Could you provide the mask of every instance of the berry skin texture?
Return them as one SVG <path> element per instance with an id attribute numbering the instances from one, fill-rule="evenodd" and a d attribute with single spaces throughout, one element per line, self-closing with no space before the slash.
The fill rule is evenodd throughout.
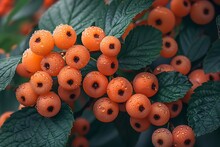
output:
<path id="1" fill-rule="evenodd" d="M 73 132 L 75 132 L 80 135 L 82 135 L 82 136 L 87 134 L 89 132 L 90 128 L 90 124 L 87 119 L 83 118 L 77 118 L 73 124 L 73 129 L 72 127 Z"/>
<path id="2" fill-rule="evenodd" d="M 16 68 L 16 73 L 20 76 L 25 78 L 29 78 L 34 74 L 26 70 L 23 64 L 21 63 L 20 62 Z"/>
<path id="3" fill-rule="evenodd" d="M 51 90 L 53 83 L 53 81 L 50 75 L 47 73 L 43 71 L 39 71 L 37 72 L 33 75 L 32 75 L 30 79 L 30 83 L 32 87 L 35 92 L 36 93 L 40 95 L 40 94 L 44 94 L 49 92 Z"/>
<path id="4" fill-rule="evenodd" d="M 154 8 L 149 14 L 148 19 L 148 24 L 158 29 L 164 34 L 168 33 L 169 32 L 174 28 L 175 24 L 175 17 L 172 11 L 171 12 L 168 8 L 162 7 L 158 7 Z"/>
<path id="5" fill-rule="evenodd" d="M 173 138 L 172 134 L 168 129 L 164 128 L 158 128 L 160 129 L 155 130 L 152 135 L 152 142 L 155 147 L 171 147 L 173 142 Z"/>
<path id="6" fill-rule="evenodd" d="M 89 73 L 85 76 L 85 77 L 83 81 L 83 88 L 86 94 L 91 97 L 94 98 L 98 98 L 102 96 L 106 93 L 108 84 L 108 79 L 104 75 L 97 71 L 93 71 Z"/>
<path id="7" fill-rule="evenodd" d="M 99 71 L 103 74 L 107 76 L 113 75 L 117 70 L 118 68 L 118 59 L 115 57 L 109 57 L 103 54 L 102 55 L 101 54 L 97 60 L 97 67 Z"/>
<path id="8" fill-rule="evenodd" d="M 193 71 L 189 74 L 188 78 L 191 80 L 189 81 L 196 81 L 201 84 L 208 81 L 208 78 L 205 73 L 203 69 L 198 69 Z"/>
<path id="9" fill-rule="evenodd" d="M 172 133 L 173 137 L 173 145 L 176 147 L 193 147 L 195 143 L 195 135 L 191 127 L 190 127 L 186 125 L 180 125 L 175 128 L 174 129 Z"/>
<path id="10" fill-rule="evenodd" d="M 216 5 L 220 5 L 220 0 L 213 0 L 213 1 Z"/>
<path id="11" fill-rule="evenodd" d="M 189 14 L 191 9 L 191 5 L 189 0 L 171 0 L 170 7 L 171 11 L 173 12 L 175 16 L 179 17 L 183 17 Z"/>
<path id="12" fill-rule="evenodd" d="M 184 75 L 188 74 L 191 68 L 191 63 L 190 61 L 187 57 L 180 55 L 178 56 L 177 56 L 172 59 L 170 64 L 174 67 L 174 69 Z"/>
<path id="13" fill-rule="evenodd" d="M 67 103 L 70 103 L 75 101 L 79 98 L 81 91 L 80 87 L 77 88 L 73 90 L 67 90 L 60 86 L 58 88 L 58 95 L 60 96 L 61 100 L 62 100 Z"/>
<path id="14" fill-rule="evenodd" d="M 41 61 L 43 58 L 43 56 L 40 56 L 34 53 L 33 53 L 31 49 L 27 49 L 23 54 L 22 59 L 22 63 L 24 67 L 28 72 L 32 72 L 33 73 L 38 71 L 41 70 L 41 64 L 40 66 Z"/>
<path id="15" fill-rule="evenodd" d="M 60 111 L 61 107 L 61 101 L 59 97 L 56 93 L 52 92 L 49 92 L 45 94 L 39 96 L 37 101 L 36 108 L 39 114 L 45 117 L 52 117 L 56 115 Z"/>
<path id="16" fill-rule="evenodd" d="M 130 32 L 130 31 L 134 29 L 135 25 L 132 21 L 128 26 L 125 31 L 122 35 L 122 39 L 125 40 L 125 39 Z"/>
<path id="17" fill-rule="evenodd" d="M 48 54 L 53 50 L 54 46 L 54 40 L 52 35 L 49 31 L 43 30 L 39 30 L 35 32 L 30 39 L 29 44 L 30 47 L 33 52 L 38 55 L 43 56 L 47 55 Z"/>
<path id="18" fill-rule="evenodd" d="M 206 75 L 210 82 L 211 81 L 219 81 L 220 79 L 220 75 L 217 73 L 210 73 L 206 74 Z"/>
<path id="19" fill-rule="evenodd" d="M 57 76 L 62 68 L 65 66 L 65 62 L 61 55 L 59 53 L 53 52 L 44 57 L 41 61 L 41 69 L 46 72 L 50 75 L 53 76 Z"/>
<path id="20" fill-rule="evenodd" d="M 182 102 L 183 101 L 179 100 L 174 102 L 164 104 L 168 107 L 168 108 L 170 112 L 170 118 L 172 118 L 176 117 L 181 113 L 182 109 Z"/>
<path id="21" fill-rule="evenodd" d="M 145 95 L 141 94 L 135 94 L 133 95 L 132 95 L 126 103 L 126 110 L 129 115 L 134 118 L 138 118 L 142 119 L 146 117 L 148 117 L 146 116 L 150 113 L 151 107 L 151 103 L 150 101 Z"/>
<path id="22" fill-rule="evenodd" d="M 162 126 L 164 125 L 169 121 L 170 117 L 170 113 L 168 108 L 165 104 L 158 102 L 157 102 L 151 105 L 151 111 L 149 115 L 148 116 L 149 120 L 153 125 L 158 126 Z"/>
<path id="23" fill-rule="evenodd" d="M 110 99 L 115 102 L 120 103 L 126 102 L 131 96 L 133 91 L 133 89 L 131 83 L 126 79 L 122 77 L 118 77 L 113 79 L 109 82 L 109 83 L 107 87 L 107 94 Z"/>
<path id="24" fill-rule="evenodd" d="M 72 147 L 89 147 L 89 143 L 87 138 L 86 140 L 86 138 L 81 136 L 78 136 L 74 138 L 72 143 Z"/>
<path id="25" fill-rule="evenodd" d="M 81 85 L 82 80 L 82 76 L 79 70 L 75 69 L 76 68 L 72 68 L 69 66 L 64 66 L 66 67 L 62 68 L 57 77 L 58 79 L 58 81 L 59 85 L 63 87 L 64 89 L 69 90 L 73 90 L 77 88 Z"/>
<path id="26" fill-rule="evenodd" d="M 153 74 L 155 75 L 159 74 L 163 72 L 168 72 L 175 71 L 174 67 L 168 64 L 162 64 L 158 66 L 154 69 Z"/>
<path id="27" fill-rule="evenodd" d="M 178 46 L 176 41 L 171 37 L 167 36 L 168 37 L 163 37 L 163 45 L 162 49 L 160 53 L 161 56 L 165 58 L 170 58 L 176 55 L 176 54 L 178 50 Z"/>
<path id="28" fill-rule="evenodd" d="M 0 117 L 0 129 L 4 123 L 11 115 L 12 114 L 14 113 L 10 111 L 3 113 Z"/>
<path id="29" fill-rule="evenodd" d="M 90 50 L 88 51 L 99 51 L 100 49 L 100 44 L 102 40 L 105 36 L 105 32 L 100 28 L 98 27 L 93 26 L 86 28 L 82 33 L 81 39 L 84 46 L 88 49 Z"/>
<path id="30" fill-rule="evenodd" d="M 28 82 L 21 84 L 16 90 L 16 97 L 20 104 L 24 105 L 25 106 L 31 106 L 35 105 L 37 100 L 38 96 L 32 88 L 31 84 Z"/>
<path id="31" fill-rule="evenodd" d="M 73 68 L 80 69 L 86 66 L 90 60 L 90 54 L 89 52 L 84 46 L 80 45 L 76 45 L 71 48 L 67 50 L 66 55 L 66 61 L 67 65 L 68 65 Z"/>
<path id="32" fill-rule="evenodd" d="M 202 1 L 198 1 L 193 4 L 190 12 L 190 16 L 193 22 L 200 25 L 204 25 L 210 23 L 213 19 L 215 15 L 215 12 L 214 7 L 211 2 L 210 2 L 206 0 L 200 0 Z"/>
<path id="33" fill-rule="evenodd" d="M 138 93 L 146 95 L 147 97 L 151 97 L 156 94 L 159 88 L 158 83 L 158 81 L 155 75 L 152 74 L 147 72 L 143 72 L 138 74 L 137 74 L 134 79 L 133 82 L 133 87 L 135 92 Z"/>
<path id="34" fill-rule="evenodd" d="M 158 6 L 166 6 L 169 2 L 169 0 L 155 0 L 152 5 L 154 8 Z"/>
<path id="35" fill-rule="evenodd" d="M 98 99 L 95 103 L 93 107 L 93 111 L 95 116 L 99 121 L 104 122 L 111 122 L 116 119 L 116 116 L 117 118 L 119 112 L 119 108 L 118 104 L 112 101 L 108 98 L 107 97 L 103 97 L 103 98 Z"/>
<path id="36" fill-rule="evenodd" d="M 120 39 L 115 38 L 117 37 L 111 36 L 107 36 L 104 38 L 103 39 L 100 44 L 100 49 L 101 51 L 104 55 L 113 57 L 118 55 L 121 49 L 121 44 L 119 40 Z"/>
<path id="37" fill-rule="evenodd" d="M 62 50 L 66 50 L 70 48 L 75 44 L 77 37 L 77 35 L 75 31 L 72 27 L 72 26 L 64 24 L 59 24 L 61 25 L 57 26 L 53 32 L 53 36 L 55 43 L 55 44 L 58 48 Z"/>
<path id="38" fill-rule="evenodd" d="M 148 119 L 148 118 L 139 119 L 130 117 L 130 124 L 133 129 L 137 132 L 143 132 L 147 130 L 150 126 L 151 125 Z"/>

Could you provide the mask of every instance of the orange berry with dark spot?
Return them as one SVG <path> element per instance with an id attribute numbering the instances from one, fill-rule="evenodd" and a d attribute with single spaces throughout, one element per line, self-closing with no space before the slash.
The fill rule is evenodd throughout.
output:
<path id="1" fill-rule="evenodd" d="M 192 81 L 196 81 L 201 84 L 208 81 L 208 78 L 205 74 L 204 70 L 202 69 L 198 69 L 193 71 L 189 74 L 188 78 Z"/>
<path id="2" fill-rule="evenodd" d="M 206 75 L 209 81 L 219 81 L 220 79 L 220 77 L 218 73 L 210 73 L 206 74 Z"/>
<path id="3" fill-rule="evenodd" d="M 28 71 L 27 71 L 22 63 L 19 63 L 17 67 L 16 68 L 16 72 L 19 76 L 27 78 L 29 78 L 34 74 L 32 73 Z"/>
<path id="4" fill-rule="evenodd" d="M 173 138 L 172 134 L 168 129 L 164 128 L 158 128 L 160 129 L 155 130 L 152 135 L 152 142 L 155 147 L 171 147 L 173 142 Z"/>
<path id="5" fill-rule="evenodd" d="M 80 87 L 76 88 L 77 89 L 69 90 L 65 89 L 61 86 L 59 86 L 58 89 L 58 95 L 60 96 L 61 100 L 64 100 L 62 101 L 69 103 L 70 101 L 70 103 L 75 101 L 79 98 L 81 91 Z"/>
<path id="6" fill-rule="evenodd" d="M 153 74 L 155 75 L 159 74 L 163 72 L 168 72 L 175 71 L 174 67 L 168 64 L 162 64 L 158 66 L 154 69 Z"/>
<path id="7" fill-rule="evenodd" d="M 139 118 L 134 118 L 130 117 L 130 122 L 131 126 L 135 131 L 139 132 L 143 132 L 147 130 L 150 126 L 151 125 L 148 119 L 149 118 L 137 119 Z"/>
<path id="8" fill-rule="evenodd" d="M 78 136 L 74 138 L 72 143 L 72 147 L 89 147 L 89 143 L 88 139 L 85 139 L 87 138 L 80 136 Z"/>
<path id="9" fill-rule="evenodd" d="M 165 104 L 168 108 L 170 112 L 170 118 L 172 118 L 176 117 L 181 113 L 182 109 L 182 101 L 180 100 L 175 101 L 170 103 L 165 103 Z"/>
<path id="10" fill-rule="evenodd" d="M 81 118 L 77 118 L 73 124 L 73 129 L 72 127 L 73 132 L 75 132 L 80 135 L 85 135 L 89 132 L 90 128 L 90 124 L 88 120 L 84 118 L 80 117 Z"/>
<path id="11" fill-rule="evenodd" d="M 161 56 L 165 58 L 170 58 L 176 55 L 177 51 L 178 51 L 178 47 L 177 43 L 172 37 L 166 36 L 167 37 L 163 37 L 163 45 L 162 49 L 160 53 Z"/>
<path id="12" fill-rule="evenodd" d="M 189 14 L 191 9 L 191 4 L 189 0 L 171 0 L 170 4 L 170 8 L 172 12 L 173 12 L 175 16 L 179 17 L 183 17 Z"/>
<path id="13" fill-rule="evenodd" d="M 119 40 L 120 39 L 115 38 L 117 37 L 111 36 L 107 36 L 104 38 L 103 39 L 100 44 L 100 49 L 101 51 L 104 55 L 113 57 L 118 55 L 121 49 L 121 44 Z"/>
<path id="14" fill-rule="evenodd" d="M 0 129 L 4 123 L 13 113 L 14 112 L 9 111 L 4 113 L 0 116 Z"/>
<path id="15" fill-rule="evenodd" d="M 185 56 L 179 55 L 177 56 L 172 59 L 170 64 L 174 67 L 174 69 L 184 75 L 188 74 L 191 68 L 191 64 L 190 60 Z"/>

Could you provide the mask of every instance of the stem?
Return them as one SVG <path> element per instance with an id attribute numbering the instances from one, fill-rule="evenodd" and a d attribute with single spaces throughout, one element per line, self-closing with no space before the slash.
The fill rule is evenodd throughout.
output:
<path id="1" fill-rule="evenodd" d="M 95 99 L 91 98 L 87 101 L 87 103 L 81 108 L 82 109 L 74 113 L 74 118 L 77 119 L 75 118 L 81 117 L 86 108 L 90 107 L 93 102 L 95 101 L 93 100 Z"/>
<path id="2" fill-rule="evenodd" d="M 90 59 L 96 62 L 98 61 L 92 57 L 90 57 Z"/>

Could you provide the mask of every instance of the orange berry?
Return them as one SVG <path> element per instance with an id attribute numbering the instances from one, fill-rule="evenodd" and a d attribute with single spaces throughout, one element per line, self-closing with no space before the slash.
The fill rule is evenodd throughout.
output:
<path id="1" fill-rule="evenodd" d="M 53 76 L 57 76 L 62 68 L 65 66 L 65 62 L 61 55 L 59 53 L 53 52 L 44 57 L 41 61 L 41 69 L 46 72 L 50 75 Z"/>
<path id="2" fill-rule="evenodd" d="M 163 45 L 162 49 L 160 53 L 161 56 L 165 58 L 170 58 L 176 55 L 177 51 L 178 51 L 178 47 L 177 43 L 172 37 L 166 36 L 167 37 L 163 37 Z"/>
<path id="3" fill-rule="evenodd" d="M 139 119 L 137 118 L 132 118 L 131 116 L 130 120 L 130 124 L 133 129 L 138 132 L 143 132 L 147 130 L 150 126 L 151 125 L 148 119 L 148 118 Z"/>
<path id="4" fill-rule="evenodd" d="M 79 98 L 81 91 L 80 87 L 77 88 L 73 90 L 67 90 L 60 86 L 58 88 L 58 94 L 60 97 L 62 101 L 63 99 L 63 101 L 68 103 L 69 102 L 73 102 L 77 100 Z"/>
<path id="5" fill-rule="evenodd" d="M 16 68 L 16 72 L 19 76 L 27 78 L 29 78 L 34 74 L 32 73 L 28 71 L 27 71 L 22 63 L 19 63 L 17 67 Z"/>
<path id="6" fill-rule="evenodd" d="M 134 79 L 133 82 L 133 87 L 135 92 L 138 93 L 146 95 L 147 97 L 151 97 L 156 94 L 159 88 L 158 85 L 158 81 L 156 76 L 150 73 L 146 72 L 142 72 L 138 74 L 137 74 Z"/>
<path id="7" fill-rule="evenodd" d="M 171 0 L 170 4 L 170 8 L 172 12 L 173 12 L 175 16 L 179 17 L 183 17 L 189 14 L 190 13 L 191 5 L 189 0 Z"/>
<path id="8" fill-rule="evenodd" d="M 105 32 L 100 28 L 98 27 L 93 26 L 86 28 L 82 33 L 81 39 L 84 46 L 90 50 L 91 51 L 96 51 L 100 50 L 100 43 L 105 36 Z"/>
<path id="9" fill-rule="evenodd" d="M 119 112 L 119 108 L 118 104 L 112 101 L 108 98 L 107 97 L 103 97 L 103 98 L 98 99 L 95 103 L 93 107 L 93 111 L 95 116 L 99 121 L 104 122 L 111 122 L 116 119 L 116 116 L 117 118 Z"/>
<path id="10" fill-rule="evenodd" d="M 0 55 L 6 54 L 5 53 L 4 49 L 0 48 Z"/>
<path id="11" fill-rule="evenodd" d="M 171 147 L 173 142 L 173 138 L 172 134 L 168 129 L 164 128 L 158 128 L 160 129 L 155 130 L 152 135 L 152 142 L 155 147 Z"/>
<path id="12" fill-rule="evenodd" d="M 130 32 L 132 30 L 134 30 L 132 29 L 136 26 L 135 25 L 132 21 L 125 30 L 125 31 L 122 35 L 122 39 L 125 40 L 125 39 Z"/>
<path id="13" fill-rule="evenodd" d="M 108 84 L 108 80 L 104 75 L 97 71 L 93 71 L 89 73 L 85 76 L 85 77 L 83 81 L 83 88 L 86 94 L 92 98 L 98 98 L 102 96 L 106 93 Z"/>
<path id="14" fill-rule="evenodd" d="M 78 88 L 81 84 L 82 79 L 82 75 L 81 75 L 80 71 L 74 68 L 72 68 L 69 66 L 64 66 L 66 67 L 62 68 L 57 77 L 58 78 L 58 82 L 60 86 L 61 86 L 65 89 L 68 90 L 72 90 Z"/>
<path id="15" fill-rule="evenodd" d="M 79 133 L 77 134 L 81 135 L 85 135 L 89 132 L 90 128 L 90 124 L 87 119 L 83 118 L 77 118 L 73 124 L 73 130 L 72 128 L 73 132 Z"/>
<path id="16" fill-rule="evenodd" d="M 144 118 L 150 113 L 151 107 L 151 103 L 150 101 L 145 95 L 141 94 L 135 94 L 131 96 L 126 103 L 126 109 L 129 115 L 134 118 Z"/>
<path id="17" fill-rule="evenodd" d="M 55 4 L 55 0 L 44 0 L 43 5 L 45 8 L 49 8 L 54 2 Z"/>
<path id="18" fill-rule="evenodd" d="M 153 125 L 158 126 L 162 126 L 164 125 L 169 121 L 170 117 L 170 113 L 168 108 L 165 104 L 158 102 L 155 103 L 151 105 L 151 109 L 150 113 L 148 117 L 149 117 L 149 120 Z"/>
<path id="19" fill-rule="evenodd" d="M 155 75 L 159 74 L 163 72 L 168 72 L 175 71 L 174 67 L 168 64 L 162 64 L 158 66 L 154 69 L 153 74 Z"/>
<path id="20" fill-rule="evenodd" d="M 77 37 L 77 35 L 75 31 L 72 27 L 72 26 L 64 24 L 59 24 L 61 25 L 57 26 L 53 32 L 53 39 L 54 37 L 55 44 L 59 49 L 66 50 L 73 46 L 75 44 Z"/>
<path id="21" fill-rule="evenodd" d="M 33 27 L 33 23 L 29 22 L 27 22 L 23 23 L 20 27 L 20 33 L 23 35 L 27 35 L 32 31 Z"/>
<path id="22" fill-rule="evenodd" d="M 112 36 L 107 36 L 104 38 L 103 39 L 100 44 L 100 49 L 103 54 L 107 56 L 117 56 L 119 53 L 121 49 L 121 44 L 120 42 L 116 37 Z"/>
<path id="23" fill-rule="evenodd" d="M 211 81 L 219 81 L 220 79 L 220 77 L 218 73 L 210 73 L 206 74 L 206 75 L 210 82 Z"/>
<path id="24" fill-rule="evenodd" d="M 107 94 L 110 99 L 115 102 L 120 103 L 126 102 L 131 96 L 133 91 L 133 89 L 131 83 L 126 79 L 122 77 L 118 77 L 113 79 L 109 82 L 109 83 L 107 87 Z"/>
<path id="25" fill-rule="evenodd" d="M 190 60 L 185 56 L 179 55 L 177 56 L 172 59 L 170 64 L 174 67 L 174 69 L 184 75 L 188 74 L 191 68 L 191 64 Z"/>
<path id="26" fill-rule="evenodd" d="M 193 4 L 190 12 L 190 16 L 193 22 L 200 25 L 204 25 L 210 23 L 213 19 L 215 15 L 215 12 L 214 7 L 212 3 L 206 0 L 200 0 L 202 1 L 198 1 Z"/>
<path id="27" fill-rule="evenodd" d="M 72 143 L 72 147 L 89 147 L 89 143 L 87 138 L 86 140 L 86 138 L 81 136 L 78 136 L 74 138 Z"/>
<path id="28" fill-rule="evenodd" d="M 31 49 L 27 49 L 23 54 L 22 59 L 22 63 L 25 68 L 28 72 L 32 72 L 33 73 L 37 71 L 41 70 L 41 68 L 40 63 L 43 58 L 43 56 L 40 56 L 34 53 L 33 53 Z"/>
<path id="29" fill-rule="evenodd" d="M 216 5 L 220 5 L 220 0 L 213 0 L 213 1 Z"/>
<path id="30" fill-rule="evenodd" d="M 153 7 L 162 6 L 166 6 L 169 2 L 169 0 L 155 0 L 152 5 Z"/>
<path id="31" fill-rule="evenodd" d="M 168 33 L 169 32 L 174 28 L 175 24 L 175 17 L 172 11 L 171 12 L 168 8 L 162 7 L 158 7 L 154 8 L 149 14 L 148 19 L 148 24 L 158 29 L 164 34 Z"/>
<path id="32" fill-rule="evenodd" d="M 39 97 L 37 101 L 36 108 L 39 114 L 45 117 L 52 117 L 56 115 L 60 111 L 61 107 L 61 101 L 59 97 L 56 93 L 52 92 L 48 92 L 48 93 L 41 95 Z"/>
<path id="33" fill-rule="evenodd" d="M 201 84 L 208 81 L 208 78 L 205 74 L 204 70 L 202 69 L 198 69 L 193 71 L 189 74 L 188 78 L 192 81 L 196 81 Z"/>
<path id="34" fill-rule="evenodd" d="M 175 128 L 174 129 L 172 133 L 173 137 L 173 145 L 177 147 L 193 147 L 195 143 L 195 135 L 191 127 L 190 127 L 186 125 L 180 125 Z"/>
<path id="35" fill-rule="evenodd" d="M 4 123 L 11 115 L 12 114 L 14 113 L 9 111 L 4 113 L 0 116 L 0 129 Z"/>
<path id="36" fill-rule="evenodd" d="M 43 94 L 47 93 L 51 90 L 53 83 L 53 81 L 50 75 L 47 73 L 43 71 L 39 71 L 37 72 L 33 75 L 32 75 L 30 79 L 30 83 L 32 87 L 35 92 L 35 93 L 39 94 Z"/>
<path id="37" fill-rule="evenodd" d="M 32 88 L 31 84 L 28 82 L 21 84 L 16 90 L 16 97 L 20 104 L 24 105 L 25 106 L 31 106 L 35 105 L 37 100 L 38 96 Z"/>
<path id="38" fill-rule="evenodd" d="M 180 100 L 178 100 L 170 103 L 166 103 L 166 105 L 168 108 L 170 112 L 170 118 L 173 118 L 177 116 L 181 113 L 182 109 L 182 101 Z"/>
<path id="39" fill-rule="evenodd" d="M 84 67 L 89 63 L 90 59 L 90 54 L 89 52 L 84 46 L 80 45 L 76 45 L 71 48 L 67 50 L 66 55 L 66 61 L 67 65 L 68 65 L 73 68 L 80 69 Z"/>
<path id="40" fill-rule="evenodd" d="M 35 31 L 35 32 L 30 39 L 29 44 L 30 47 L 32 51 L 33 52 L 38 55 L 43 56 L 47 55 L 48 54 L 53 50 L 54 46 L 54 40 L 52 35 L 49 31 L 43 30 L 37 30 L 39 31 Z"/>
<path id="41" fill-rule="evenodd" d="M 97 61 L 97 67 L 100 72 L 105 75 L 108 76 L 112 75 L 117 71 L 118 67 L 118 59 L 115 57 L 109 57 L 103 54 L 101 55 L 100 55 Z"/>

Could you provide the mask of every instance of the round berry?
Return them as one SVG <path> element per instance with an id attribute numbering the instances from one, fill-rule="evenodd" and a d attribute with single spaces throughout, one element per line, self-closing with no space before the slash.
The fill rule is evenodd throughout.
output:
<path id="1" fill-rule="evenodd" d="M 154 69 L 153 74 L 155 75 L 159 74 L 163 72 L 168 72 L 175 71 L 174 67 L 168 64 L 162 64 L 158 66 Z"/>
<path id="2" fill-rule="evenodd" d="M 130 124 L 133 129 L 138 132 L 143 132 L 147 130 L 150 126 L 151 125 L 148 119 L 148 118 L 139 119 L 137 118 L 132 118 L 131 116 L 130 120 Z"/>
<path id="3" fill-rule="evenodd" d="M 107 56 L 113 56 L 113 57 L 118 55 L 121 49 L 121 45 L 120 41 L 115 37 L 113 36 L 107 36 L 104 38 L 103 39 L 100 44 L 100 49 L 103 54 Z"/>
<path id="4" fill-rule="evenodd" d="M 156 94 L 159 88 L 158 83 L 158 81 L 155 75 L 152 74 L 147 72 L 143 72 L 138 74 L 137 74 L 134 79 L 133 82 L 133 87 L 135 92 L 138 93 L 146 95 L 147 97 L 151 97 Z"/>
<path id="5" fill-rule="evenodd" d="M 91 51 L 96 51 L 100 50 L 100 43 L 105 36 L 105 32 L 100 28 L 98 27 L 93 26 L 86 28 L 82 33 L 81 39 L 84 46 L 90 50 Z"/>
<path id="6" fill-rule="evenodd" d="M 155 130 L 152 135 L 152 142 L 155 147 L 171 147 L 173 142 L 173 138 L 172 134 L 168 129 L 164 128 L 158 128 L 160 129 Z"/>
<path id="7" fill-rule="evenodd" d="M 71 48 L 67 50 L 66 55 L 66 61 L 67 65 L 68 65 L 73 68 L 80 69 L 84 67 L 89 63 L 90 59 L 90 54 L 89 52 L 84 46 L 80 45 L 76 45 Z"/>
<path id="8" fill-rule="evenodd" d="M 168 107 L 168 108 L 170 112 L 170 118 L 172 118 L 176 117 L 181 113 L 182 109 L 182 101 L 180 100 L 179 100 L 169 103 L 164 104 Z"/>
<path id="9" fill-rule="evenodd" d="M 184 75 L 188 74 L 191 68 L 191 64 L 190 60 L 185 56 L 179 55 L 177 56 L 172 59 L 170 64 L 174 67 L 174 69 Z"/>
<path id="10" fill-rule="evenodd" d="M 60 97 L 62 101 L 63 99 L 63 101 L 68 103 L 69 102 L 73 102 L 77 100 L 79 98 L 81 90 L 80 87 L 77 88 L 73 90 L 67 90 L 60 86 L 58 88 L 58 94 Z"/>
<path id="11" fill-rule="evenodd" d="M 58 79 L 58 81 L 59 85 L 63 87 L 64 89 L 69 90 L 73 90 L 77 88 L 81 85 L 82 77 L 82 76 L 79 70 L 75 69 L 76 68 L 72 68 L 69 66 L 64 66 L 66 67 L 62 68 L 57 77 Z"/>
<path id="12" fill-rule="evenodd" d="M 38 55 L 43 56 L 47 55 L 48 54 L 53 50 L 54 46 L 54 40 L 52 35 L 49 31 L 43 30 L 37 30 L 39 31 L 35 31 L 35 32 L 30 39 L 29 44 L 30 47 L 32 51 L 33 52 Z"/>
<path id="13" fill-rule="evenodd" d="M 57 115 L 61 108 L 61 101 L 59 97 L 56 93 L 52 92 L 48 92 L 48 93 L 41 95 L 39 97 L 37 101 L 36 108 L 39 114 L 45 117 L 52 117 L 56 115 Z"/>
<path id="14" fill-rule="evenodd" d="M 43 94 L 47 93 L 51 90 L 53 83 L 53 81 L 50 75 L 47 73 L 43 71 L 39 71 L 37 72 L 33 75 L 32 75 L 30 79 L 30 83 L 32 87 L 35 92 L 35 93 L 39 94 Z"/>
<path id="15" fill-rule="evenodd" d="M 75 31 L 72 27 L 72 26 L 64 24 L 59 24 L 61 25 L 57 26 L 53 32 L 53 39 L 54 37 L 55 44 L 59 49 L 66 50 L 73 46 L 75 44 L 77 37 L 77 35 Z"/>
<path id="16" fill-rule="evenodd" d="M 145 95 L 141 94 L 135 94 L 131 96 L 126 103 L 126 110 L 131 117 L 136 118 L 144 118 L 150 113 L 151 107 L 151 103 L 150 101 Z"/>
<path id="17" fill-rule="evenodd" d="M 118 77 L 113 79 L 109 82 L 109 83 L 107 87 L 107 94 L 110 99 L 115 102 L 120 103 L 126 102 L 131 96 L 133 91 L 133 89 L 131 83 L 126 79 L 122 77 Z"/>
<path id="18" fill-rule="evenodd" d="M 203 69 L 198 69 L 193 71 L 189 74 L 188 78 L 192 81 L 196 81 L 201 84 L 208 81 L 208 78 L 205 73 Z"/>
<path id="19" fill-rule="evenodd" d="M 73 124 L 73 130 L 72 128 L 73 132 L 79 133 L 77 134 L 81 135 L 85 135 L 89 132 L 90 128 L 90 124 L 87 119 L 83 118 L 77 118 Z"/>
<path id="20" fill-rule="evenodd" d="M 172 37 L 166 36 L 167 37 L 163 37 L 163 45 L 162 49 L 160 53 L 161 56 L 165 58 L 170 58 L 176 55 L 177 51 L 178 51 L 178 47 L 177 43 Z"/>
<path id="21" fill-rule="evenodd" d="M 206 75 L 209 81 L 219 81 L 220 79 L 220 77 L 218 73 L 210 73 L 206 74 Z"/>
<path id="22" fill-rule="evenodd" d="M 158 102 L 155 103 L 151 105 L 151 109 L 150 113 L 148 117 L 149 117 L 149 120 L 153 125 L 158 126 L 162 126 L 164 125 L 169 121 L 170 117 L 170 113 L 168 108 L 165 104 Z"/>
<path id="23" fill-rule="evenodd" d="M 172 12 L 173 12 L 175 16 L 179 17 L 183 17 L 189 14 L 190 13 L 191 5 L 190 1 L 188 0 L 171 0 L 170 4 L 170 8 Z"/>
<path id="24" fill-rule="evenodd" d="M 169 0 L 155 0 L 152 5 L 153 7 L 162 6 L 166 6 L 169 2 Z"/>
<path id="25" fill-rule="evenodd" d="M 25 106 L 31 106 L 35 105 L 37 100 L 38 96 L 32 88 L 31 84 L 28 82 L 26 83 L 24 83 L 19 86 L 16 90 L 16 97 L 20 104 L 24 105 Z"/>
<path id="26" fill-rule="evenodd" d="M 220 5 L 220 0 L 213 0 L 213 1 L 216 5 Z"/>
<path id="27" fill-rule="evenodd" d="M 85 77 L 83 81 L 83 88 L 86 94 L 92 98 L 98 98 L 102 96 L 106 93 L 108 84 L 108 79 L 104 75 L 97 71 L 93 71 L 89 73 L 85 76 Z"/>
<path id="28" fill-rule="evenodd" d="M 74 138 L 72 143 L 72 147 L 89 147 L 89 143 L 88 139 L 85 139 L 87 138 L 80 136 L 78 136 Z"/>
<path id="29" fill-rule="evenodd" d="M 4 113 L 0 116 L 0 129 L 4 123 L 4 122 L 14 113 L 9 111 Z"/>
<path id="30" fill-rule="evenodd" d="M 112 101 L 108 98 L 104 97 L 105 98 L 101 98 L 96 101 L 93 107 L 93 111 L 95 116 L 99 121 L 104 122 L 111 122 L 116 119 L 116 116 L 117 118 L 119 112 L 119 108 L 118 104 Z"/>
<path id="31" fill-rule="evenodd" d="M 20 76 L 25 78 L 29 78 L 34 74 L 31 72 L 27 71 L 22 63 L 19 63 L 17 67 L 16 68 L 16 73 Z"/>

